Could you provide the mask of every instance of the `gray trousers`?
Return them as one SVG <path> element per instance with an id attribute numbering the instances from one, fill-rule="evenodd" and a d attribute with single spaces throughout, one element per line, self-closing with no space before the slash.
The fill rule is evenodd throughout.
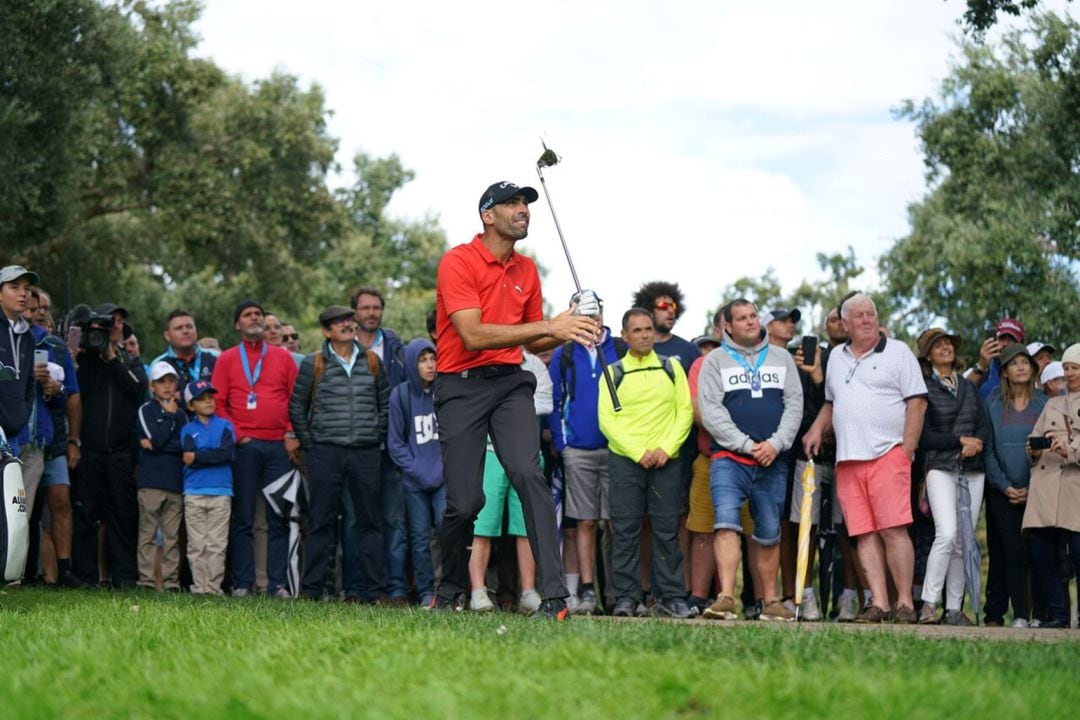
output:
<path id="1" fill-rule="evenodd" d="M 440 374 L 435 381 L 434 396 L 447 490 L 446 507 L 440 539 L 442 550 L 442 569 L 438 592 L 446 599 L 469 590 L 467 546 L 475 519 L 484 505 L 483 478 L 486 438 L 490 434 L 498 458 L 521 501 L 527 534 L 537 567 L 537 588 L 543 598 L 566 598 L 568 594 L 563 581 L 562 562 L 558 544 L 553 500 L 539 463 L 539 436 L 533 399 L 536 379 L 530 372 L 518 371 L 494 377 L 462 378 L 458 375 Z"/>
<path id="2" fill-rule="evenodd" d="M 643 520 L 647 513 L 652 525 L 654 595 L 666 601 L 686 598 L 682 555 L 678 538 L 682 499 L 681 464 L 674 457 L 662 468 L 647 469 L 626 457 L 610 452 L 608 458 L 610 482 L 610 506 L 613 529 L 613 582 L 617 599 L 642 600 L 640 573 L 640 548 Z"/>

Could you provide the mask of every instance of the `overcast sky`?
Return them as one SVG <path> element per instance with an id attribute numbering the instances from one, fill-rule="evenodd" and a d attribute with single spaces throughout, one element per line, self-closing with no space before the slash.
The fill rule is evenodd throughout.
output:
<path id="1" fill-rule="evenodd" d="M 703 330 L 705 313 L 721 304 L 720 288 L 740 277 L 775 269 L 789 292 L 804 278 L 820 277 L 814 255 L 853 249 L 868 268 L 907 229 L 906 206 L 924 194 L 923 166 L 912 124 L 895 120 L 890 112 L 904 98 L 921 99 L 933 93 L 954 58 L 963 0 L 708 1 L 560 0 L 520 5 L 467 2 L 346 3 L 332 0 L 206 0 L 199 52 L 249 82 L 281 69 L 325 88 L 331 134 L 340 139 L 339 162 L 348 170 L 354 153 L 397 154 L 417 176 L 390 205 L 392 214 L 409 219 L 437 215 L 451 245 L 468 241 L 478 231 L 477 200 L 489 183 L 503 179 L 539 187 L 535 169 L 542 135 L 563 161 L 544 173 L 581 280 L 606 299 L 609 325 L 617 321 L 639 284 L 656 279 L 680 282 L 688 310 L 675 331 L 688 338 Z M 562 307 L 573 287 L 544 198 L 532 207 L 532 225 L 525 243 L 551 271 L 543 291 L 554 307 Z"/>

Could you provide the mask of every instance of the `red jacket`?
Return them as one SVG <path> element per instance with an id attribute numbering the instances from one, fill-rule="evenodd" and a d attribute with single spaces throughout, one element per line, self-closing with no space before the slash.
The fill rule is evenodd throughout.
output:
<path id="1" fill-rule="evenodd" d="M 258 379 L 255 385 L 256 407 L 253 411 L 246 408 L 251 390 L 240 359 L 241 348 L 247 353 L 250 368 L 253 374 L 259 359 L 261 345 L 243 341 L 240 345 L 230 348 L 222 353 L 215 364 L 211 381 L 217 392 L 216 414 L 230 421 L 236 430 L 238 441 L 246 437 L 262 440 L 280 441 L 291 428 L 288 407 L 297 373 L 297 367 L 291 353 L 283 347 L 266 345 L 266 353 Z"/>

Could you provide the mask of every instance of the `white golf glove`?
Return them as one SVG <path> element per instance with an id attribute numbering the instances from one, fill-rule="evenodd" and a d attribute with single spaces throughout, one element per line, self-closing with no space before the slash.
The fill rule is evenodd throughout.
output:
<path id="1" fill-rule="evenodd" d="M 602 310 L 600 300 L 594 291 L 590 290 L 583 290 L 579 293 L 575 293 L 571 299 L 571 304 L 576 302 L 577 304 L 574 314 L 584 316 L 592 317 L 600 314 Z"/>

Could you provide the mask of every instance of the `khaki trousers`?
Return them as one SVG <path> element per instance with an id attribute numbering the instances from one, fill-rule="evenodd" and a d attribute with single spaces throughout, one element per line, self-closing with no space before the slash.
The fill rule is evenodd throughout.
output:
<path id="1" fill-rule="evenodd" d="M 192 594 L 222 594 L 221 585 L 224 577 L 226 549 L 228 544 L 231 509 L 231 498 L 227 496 L 184 495 L 184 508 L 188 539 L 188 559 L 193 581 L 191 588 Z"/>
<path id="2" fill-rule="evenodd" d="M 154 569 L 156 549 L 155 534 L 159 524 L 162 530 L 163 542 L 161 564 L 162 587 L 166 589 L 179 588 L 179 572 L 181 556 L 178 540 L 183 514 L 183 497 L 180 493 L 152 488 L 140 488 L 137 492 L 138 511 L 139 515 L 137 548 L 138 586 L 155 588 L 155 574 Z"/>

